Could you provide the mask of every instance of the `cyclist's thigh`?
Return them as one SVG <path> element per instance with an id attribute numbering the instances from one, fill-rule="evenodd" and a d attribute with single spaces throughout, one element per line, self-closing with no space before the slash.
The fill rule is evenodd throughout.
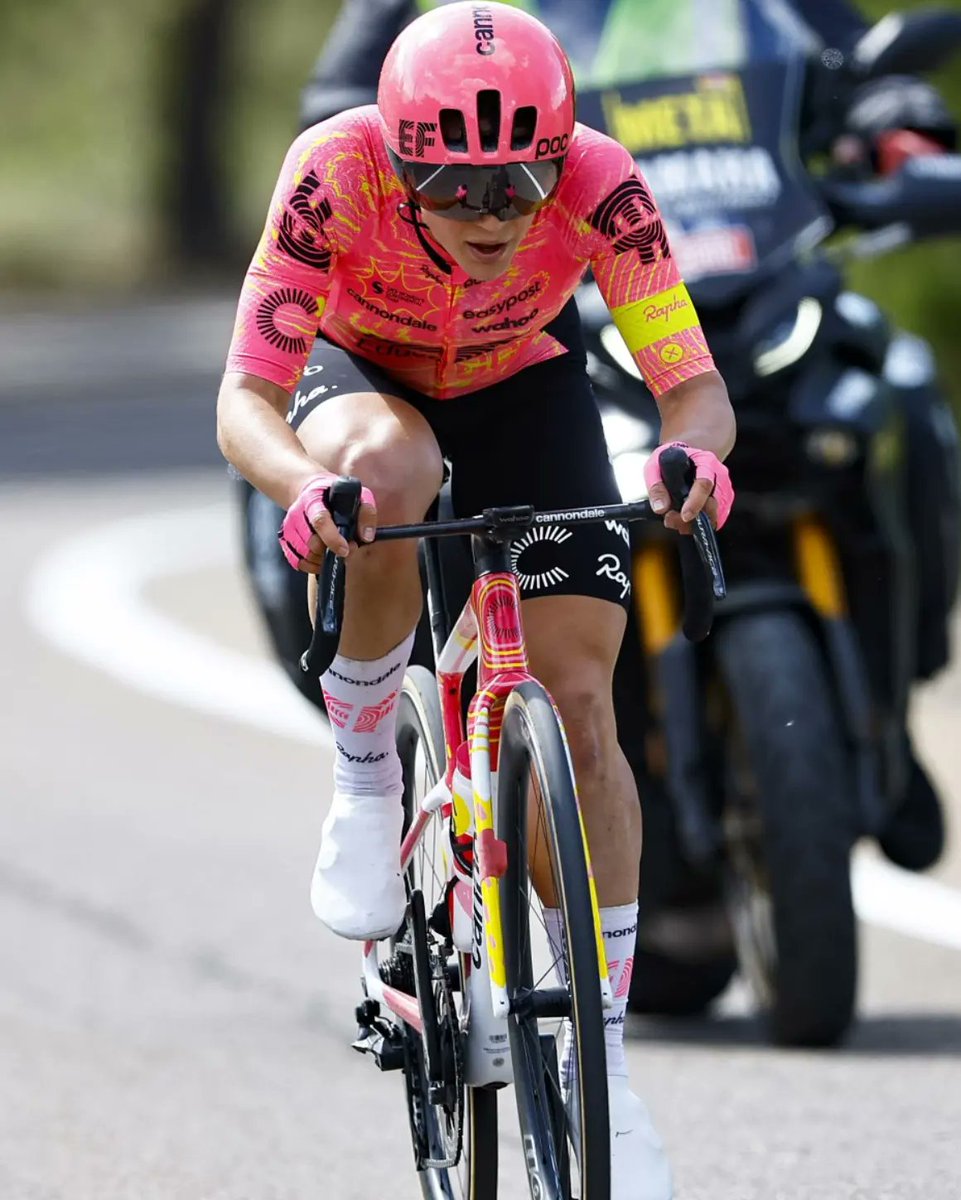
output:
<path id="1" fill-rule="evenodd" d="M 547 687 L 562 708 L 589 704 L 612 708 L 612 678 L 626 623 L 626 613 L 621 606 L 604 599 L 580 595 L 552 595 L 525 600 L 522 605 L 525 637 L 532 673 Z"/>
<path id="2" fill-rule="evenodd" d="M 439 489 L 443 475 L 443 459 L 431 426 L 415 405 L 418 397 L 403 385 L 389 379 L 372 364 L 319 338 L 299 386 L 292 397 L 287 420 L 312 458 L 332 472 L 356 475 L 373 491 L 381 511 L 390 500 L 393 520 L 419 519 Z M 405 518 L 397 510 L 397 502 L 405 498 L 409 516 Z"/>

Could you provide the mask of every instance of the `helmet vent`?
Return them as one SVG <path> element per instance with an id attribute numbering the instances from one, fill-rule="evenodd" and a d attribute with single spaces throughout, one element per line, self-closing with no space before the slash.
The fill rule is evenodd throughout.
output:
<path id="1" fill-rule="evenodd" d="M 501 96 L 499 90 L 482 90 L 477 93 L 477 117 L 480 134 L 481 150 L 485 152 L 496 152 L 499 147 L 501 116 Z"/>
<path id="2" fill-rule="evenodd" d="M 511 140 L 511 151 L 517 151 L 526 149 L 533 143 L 537 120 L 537 109 L 533 106 L 526 106 L 517 109 L 514 116 Z"/>
<path id="3" fill-rule="evenodd" d="M 449 151 L 468 152 L 466 125 L 463 114 L 459 109 L 441 109 L 439 115 L 441 135 L 445 146 Z"/>

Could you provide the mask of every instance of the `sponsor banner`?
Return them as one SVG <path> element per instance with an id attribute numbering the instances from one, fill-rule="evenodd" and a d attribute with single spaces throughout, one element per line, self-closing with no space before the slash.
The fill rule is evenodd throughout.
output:
<path id="1" fill-rule="evenodd" d="M 800 60 L 765 59 L 738 70 L 651 79 L 619 88 L 579 92 L 578 118 L 620 141 L 635 157 L 663 216 L 679 267 L 687 280 L 751 271 L 757 264 L 784 257 L 830 229 L 830 219 L 796 152 L 803 69 Z M 643 208 L 643 196 L 638 190 L 613 195 L 591 221 L 611 237 L 619 253 L 633 235 L 630 205 Z"/>

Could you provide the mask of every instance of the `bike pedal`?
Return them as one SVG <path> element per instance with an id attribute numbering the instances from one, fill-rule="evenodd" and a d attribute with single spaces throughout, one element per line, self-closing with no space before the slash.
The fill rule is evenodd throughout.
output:
<path id="1" fill-rule="evenodd" d="M 385 1032 L 369 1027 L 358 1030 L 358 1037 L 352 1044 L 352 1048 L 359 1053 L 371 1055 L 378 1069 L 385 1072 L 404 1069 L 405 1061 L 404 1047 L 401 1036 L 395 1031 L 389 1029 Z"/>

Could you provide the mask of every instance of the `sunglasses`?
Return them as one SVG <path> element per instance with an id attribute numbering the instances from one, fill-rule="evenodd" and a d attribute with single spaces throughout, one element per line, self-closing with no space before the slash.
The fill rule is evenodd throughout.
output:
<path id="1" fill-rule="evenodd" d="M 552 198 L 560 180 L 563 158 L 530 163 L 514 163 L 486 166 L 463 164 L 414 163 L 400 158 L 388 148 L 392 165 L 413 201 L 425 210 L 454 220 L 471 221 L 491 214 L 504 222 L 533 214 Z"/>

